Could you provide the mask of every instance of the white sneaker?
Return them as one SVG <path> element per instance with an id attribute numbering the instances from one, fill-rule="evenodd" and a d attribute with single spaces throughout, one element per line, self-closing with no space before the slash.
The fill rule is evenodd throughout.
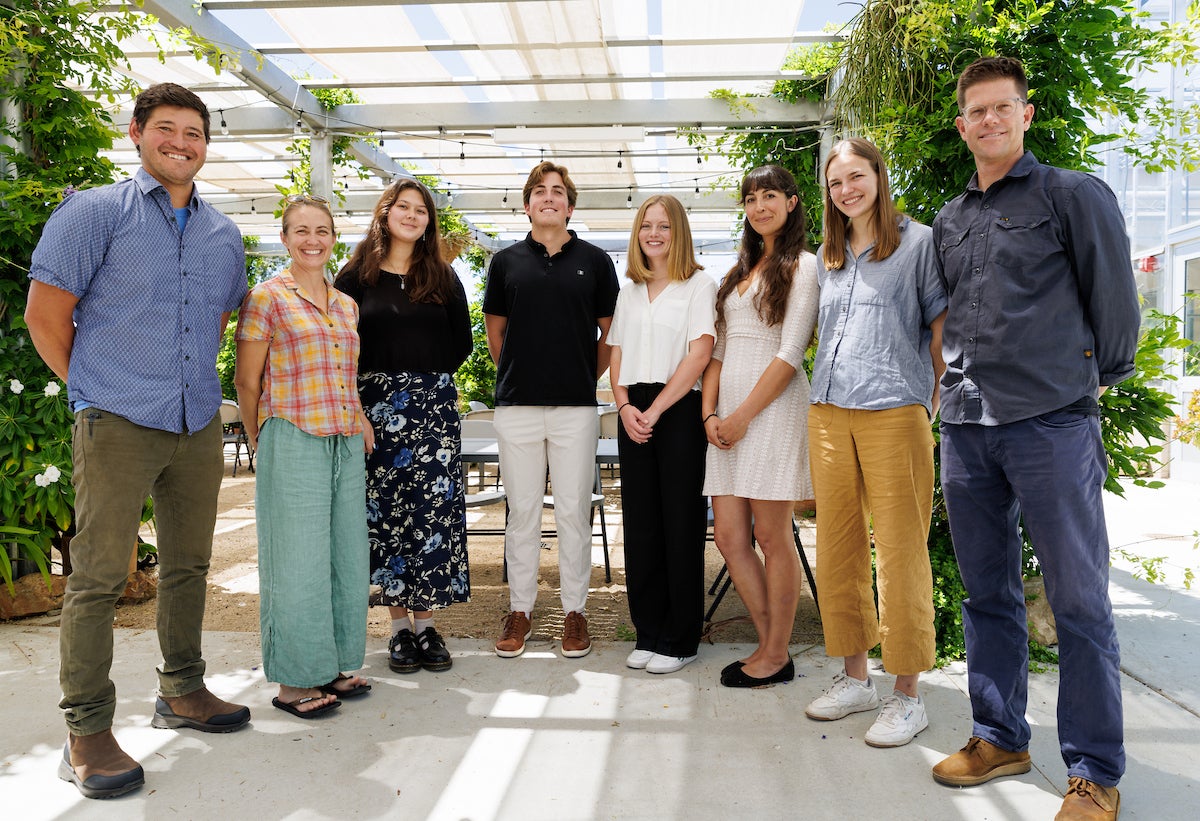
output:
<path id="1" fill-rule="evenodd" d="M 880 700 L 875 686 L 869 678 L 865 684 L 853 679 L 844 672 L 835 675 L 833 683 L 827 691 L 809 704 L 805 712 L 808 717 L 817 720 L 837 720 L 853 713 L 872 710 L 879 706 Z"/>
<path id="2" fill-rule="evenodd" d="M 882 699 L 882 707 L 876 720 L 864 737 L 866 744 L 875 747 L 896 747 L 906 745 L 919 733 L 928 727 L 927 713 L 923 702 L 919 697 L 914 699 L 897 692 Z"/>
<path id="3" fill-rule="evenodd" d="M 636 649 L 629 654 L 626 660 L 626 666 L 632 669 L 645 669 L 648 663 L 655 655 L 654 651 L 640 649 Z"/>
<path id="4" fill-rule="evenodd" d="M 645 666 L 646 672 L 656 674 L 666 674 L 675 672 L 697 659 L 699 655 L 694 655 L 686 657 L 675 657 L 667 656 L 655 653 L 648 663 Z"/>

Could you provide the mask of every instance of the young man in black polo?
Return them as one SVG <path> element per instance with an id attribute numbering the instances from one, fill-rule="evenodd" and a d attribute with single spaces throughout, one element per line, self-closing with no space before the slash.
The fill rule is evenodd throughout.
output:
<path id="1" fill-rule="evenodd" d="M 565 619 L 561 650 L 565 657 L 585 657 L 592 647 L 584 614 L 591 573 L 590 503 L 598 432 L 595 390 L 597 378 L 608 368 L 609 349 L 605 342 L 614 310 L 618 287 L 613 261 L 599 248 L 580 239 L 567 228 L 578 195 L 565 167 L 543 161 L 532 170 L 523 189 L 524 208 L 532 226 L 526 239 L 496 254 L 490 265 L 483 302 L 489 349 L 497 368 L 495 428 L 499 442 L 500 463 L 509 503 L 506 545 L 511 607 L 495 650 L 500 657 L 519 657 L 531 632 L 530 616 L 536 599 L 543 495 L 548 467 L 556 502 L 561 598 Z"/>

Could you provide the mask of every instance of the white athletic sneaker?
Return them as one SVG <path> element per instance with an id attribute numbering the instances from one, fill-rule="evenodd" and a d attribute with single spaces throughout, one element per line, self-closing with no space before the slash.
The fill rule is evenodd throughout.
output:
<path id="1" fill-rule="evenodd" d="M 853 713 L 872 710 L 879 706 L 880 700 L 876 689 L 870 678 L 864 684 L 848 676 L 844 671 L 834 677 L 833 683 L 827 691 L 809 704 L 805 712 L 808 717 L 817 720 L 837 720 Z"/>
<path id="2" fill-rule="evenodd" d="M 628 655 L 625 663 L 627 667 L 634 669 L 645 669 L 648 663 L 656 654 L 650 650 L 636 649 Z"/>
<path id="3" fill-rule="evenodd" d="M 876 720 L 864 737 L 866 744 L 875 747 L 896 747 L 906 745 L 919 733 L 928 727 L 927 713 L 923 701 L 919 698 L 913 699 L 897 691 L 882 700 L 882 707 Z"/>
<path id="4" fill-rule="evenodd" d="M 667 656 L 655 653 L 650 661 L 646 664 L 645 668 L 648 673 L 659 674 L 667 674 L 675 672 L 681 669 L 688 664 L 696 660 L 699 656 L 695 655 L 687 657 L 675 657 Z"/>

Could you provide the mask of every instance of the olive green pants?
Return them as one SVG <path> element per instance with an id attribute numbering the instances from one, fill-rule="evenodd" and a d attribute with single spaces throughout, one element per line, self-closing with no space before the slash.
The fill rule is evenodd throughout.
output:
<path id="1" fill-rule="evenodd" d="M 90 407 L 75 414 L 73 437 L 77 532 L 71 543 L 72 572 L 68 579 L 60 627 L 60 681 L 63 693 L 61 704 L 71 734 L 90 735 L 112 727 L 117 694 L 109 675 L 113 659 L 113 621 L 116 603 L 124 591 L 146 496 L 154 497 L 159 554 L 157 629 L 163 661 L 157 669 L 160 695 L 173 698 L 202 688 L 205 667 L 200 648 L 208 569 L 223 465 L 220 415 L 195 434 L 177 434 L 139 426 L 119 416 Z"/>

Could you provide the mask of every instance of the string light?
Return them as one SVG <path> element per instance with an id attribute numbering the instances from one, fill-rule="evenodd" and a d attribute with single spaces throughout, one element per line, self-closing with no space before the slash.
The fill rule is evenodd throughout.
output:
<path id="1" fill-rule="evenodd" d="M 623 150 L 618 150 L 618 156 L 617 169 L 623 168 L 623 163 L 622 159 L 623 155 Z"/>
<path id="2" fill-rule="evenodd" d="M 505 189 L 504 194 L 502 201 L 502 206 L 507 205 L 508 201 L 507 194 L 507 189 Z"/>
<path id="3" fill-rule="evenodd" d="M 627 198 L 626 207 L 631 209 L 633 207 L 632 192 L 632 186 L 629 186 L 629 192 Z"/>
<path id="4" fill-rule="evenodd" d="M 700 191 L 698 184 L 698 178 L 695 178 L 695 191 L 694 193 L 698 195 Z"/>
<path id="5" fill-rule="evenodd" d="M 465 162 L 465 143 L 460 141 L 460 153 L 459 157 L 460 163 Z"/>
<path id="6" fill-rule="evenodd" d="M 258 213 L 256 211 L 255 204 L 254 200 L 251 200 L 250 209 L 250 214 L 254 214 Z"/>
<path id="7" fill-rule="evenodd" d="M 701 153 L 701 149 L 698 145 L 696 149 L 697 155 L 697 163 L 698 165 L 702 164 Z"/>
<path id="8" fill-rule="evenodd" d="M 302 135 L 302 121 L 301 117 L 304 111 L 297 111 L 297 119 L 294 126 L 293 132 L 296 137 Z"/>
<path id="9" fill-rule="evenodd" d="M 220 131 L 223 136 L 229 136 L 229 129 L 226 121 L 224 115 L 223 109 L 219 109 L 220 121 Z"/>

